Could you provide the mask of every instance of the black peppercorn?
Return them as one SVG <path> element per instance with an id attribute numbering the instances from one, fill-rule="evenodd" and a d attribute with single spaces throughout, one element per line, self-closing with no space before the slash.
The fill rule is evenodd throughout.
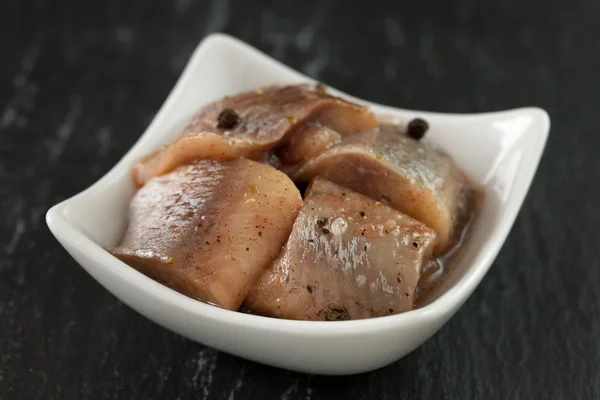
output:
<path id="1" fill-rule="evenodd" d="M 428 131 L 429 127 L 428 123 L 424 120 L 419 118 L 415 118 L 409 122 L 407 129 L 407 135 L 412 138 L 416 140 L 420 140 L 425 134 Z"/>
<path id="2" fill-rule="evenodd" d="M 233 129 L 239 124 L 240 118 L 239 114 L 235 110 L 231 108 L 225 108 L 219 115 L 217 120 L 218 122 L 217 127 L 220 129 Z"/>

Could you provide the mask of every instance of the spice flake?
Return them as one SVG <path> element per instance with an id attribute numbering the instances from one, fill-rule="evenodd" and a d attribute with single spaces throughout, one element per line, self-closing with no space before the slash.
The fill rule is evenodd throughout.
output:
<path id="1" fill-rule="evenodd" d="M 345 307 L 335 306 L 330 306 L 325 308 L 325 319 L 328 321 L 332 321 L 349 320 L 350 318 L 348 312 Z"/>

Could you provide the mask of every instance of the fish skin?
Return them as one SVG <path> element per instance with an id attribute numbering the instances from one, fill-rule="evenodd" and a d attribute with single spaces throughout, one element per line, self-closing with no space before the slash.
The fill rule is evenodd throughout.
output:
<path id="1" fill-rule="evenodd" d="M 308 189 L 303 208 L 299 212 L 291 233 L 281 253 L 257 281 L 243 306 L 255 313 L 272 317 L 303 320 L 360 319 L 395 314 L 412 309 L 416 289 L 424 263 L 431 258 L 436 236 L 434 231 L 417 221 L 389 207 L 348 189 L 317 177 Z"/>
<path id="2" fill-rule="evenodd" d="M 294 181 L 307 182 L 318 176 L 354 190 L 380 201 L 426 224 L 437 232 L 438 240 L 434 253 L 440 255 L 447 251 L 457 243 L 474 207 L 475 197 L 475 190 L 473 185 L 448 154 L 432 143 L 425 140 L 417 141 L 402 134 L 381 129 L 367 132 L 343 138 L 342 143 L 330 148 L 297 168 L 290 175 Z"/>
<path id="3" fill-rule="evenodd" d="M 139 271 L 164 284 L 191 297 L 231 310 L 237 310 L 244 300 L 253 282 L 277 255 L 288 236 L 302 202 L 299 191 L 286 175 L 270 166 L 245 159 L 230 161 L 203 160 L 179 167 L 170 173 L 153 179 L 137 192 L 130 204 L 128 228 L 120 245 L 112 250 L 113 254 Z"/>
<path id="4" fill-rule="evenodd" d="M 286 86 L 274 85 L 224 98 L 201 108 L 186 124 L 170 144 L 138 160 L 133 168 L 132 177 L 136 186 L 141 187 L 151 178 L 168 172 L 180 165 L 199 159 L 210 158 L 221 160 L 229 160 L 241 157 L 257 160 L 268 158 L 265 153 L 284 143 L 290 136 L 301 134 L 304 129 L 315 124 L 332 128 L 341 135 L 350 134 L 375 128 L 377 124 L 375 116 L 367 107 L 349 102 L 333 96 L 308 84 Z M 232 109 L 240 117 L 239 122 L 232 127 L 226 128 L 219 125 L 219 115 L 226 109 Z"/>

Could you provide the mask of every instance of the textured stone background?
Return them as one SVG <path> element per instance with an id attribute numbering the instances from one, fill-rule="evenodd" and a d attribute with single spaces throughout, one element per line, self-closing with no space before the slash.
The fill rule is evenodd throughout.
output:
<path id="1" fill-rule="evenodd" d="M 0 399 L 201 398 L 205 399 L 328 398 L 334 393 L 345 398 L 492 399 L 588 399 L 600 397 L 600 178 L 598 117 L 600 108 L 600 4 L 597 0 L 485 2 L 475 0 L 400 2 L 316 1 L 175 1 L 163 2 L 110 0 L 93 2 L 4 0 L 0 6 Z M 337 378 L 303 375 L 255 364 L 203 347 L 159 327 L 124 306 L 86 274 L 53 239 L 43 220 L 48 207 L 84 188 L 104 174 L 136 140 L 160 106 L 197 43 L 211 31 L 224 31 L 239 37 L 297 69 L 359 97 L 406 108 L 453 112 L 488 111 L 527 105 L 543 106 L 552 117 L 552 132 L 538 174 L 514 229 L 491 271 L 464 307 L 437 335 L 405 359 L 373 373 Z"/>

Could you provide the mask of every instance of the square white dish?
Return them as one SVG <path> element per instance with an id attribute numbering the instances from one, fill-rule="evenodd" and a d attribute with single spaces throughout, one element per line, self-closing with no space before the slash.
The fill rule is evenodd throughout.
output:
<path id="1" fill-rule="evenodd" d="M 334 93 L 370 106 L 377 113 L 392 115 L 402 120 L 421 117 L 429 121 L 428 137 L 446 149 L 471 178 L 483 186 L 486 198 L 479 215 L 471 227 L 470 238 L 458 254 L 457 267 L 432 302 L 423 307 L 403 314 L 357 321 L 325 322 L 280 320 L 224 310 L 187 297 L 156 282 L 118 260 L 102 248 L 118 243 L 125 228 L 127 207 L 135 190 L 131 180 L 130 167 L 135 160 L 167 143 L 182 122 L 202 105 L 230 94 L 274 83 L 292 83 L 313 81 L 236 39 L 216 33 L 206 38 L 197 48 L 176 85 L 150 125 L 134 146 L 115 167 L 91 187 L 51 208 L 47 214 L 47 223 L 53 234 L 78 263 L 100 283 L 122 301 L 156 323 L 206 345 L 251 360 L 297 371 L 324 374 L 352 374 L 376 369 L 399 359 L 426 341 L 455 313 L 477 286 L 491 265 L 505 240 L 527 193 L 542 154 L 549 131 L 549 118 L 545 111 L 537 108 L 524 108 L 494 113 L 454 115 L 396 109 L 359 100 L 332 89 Z"/>

